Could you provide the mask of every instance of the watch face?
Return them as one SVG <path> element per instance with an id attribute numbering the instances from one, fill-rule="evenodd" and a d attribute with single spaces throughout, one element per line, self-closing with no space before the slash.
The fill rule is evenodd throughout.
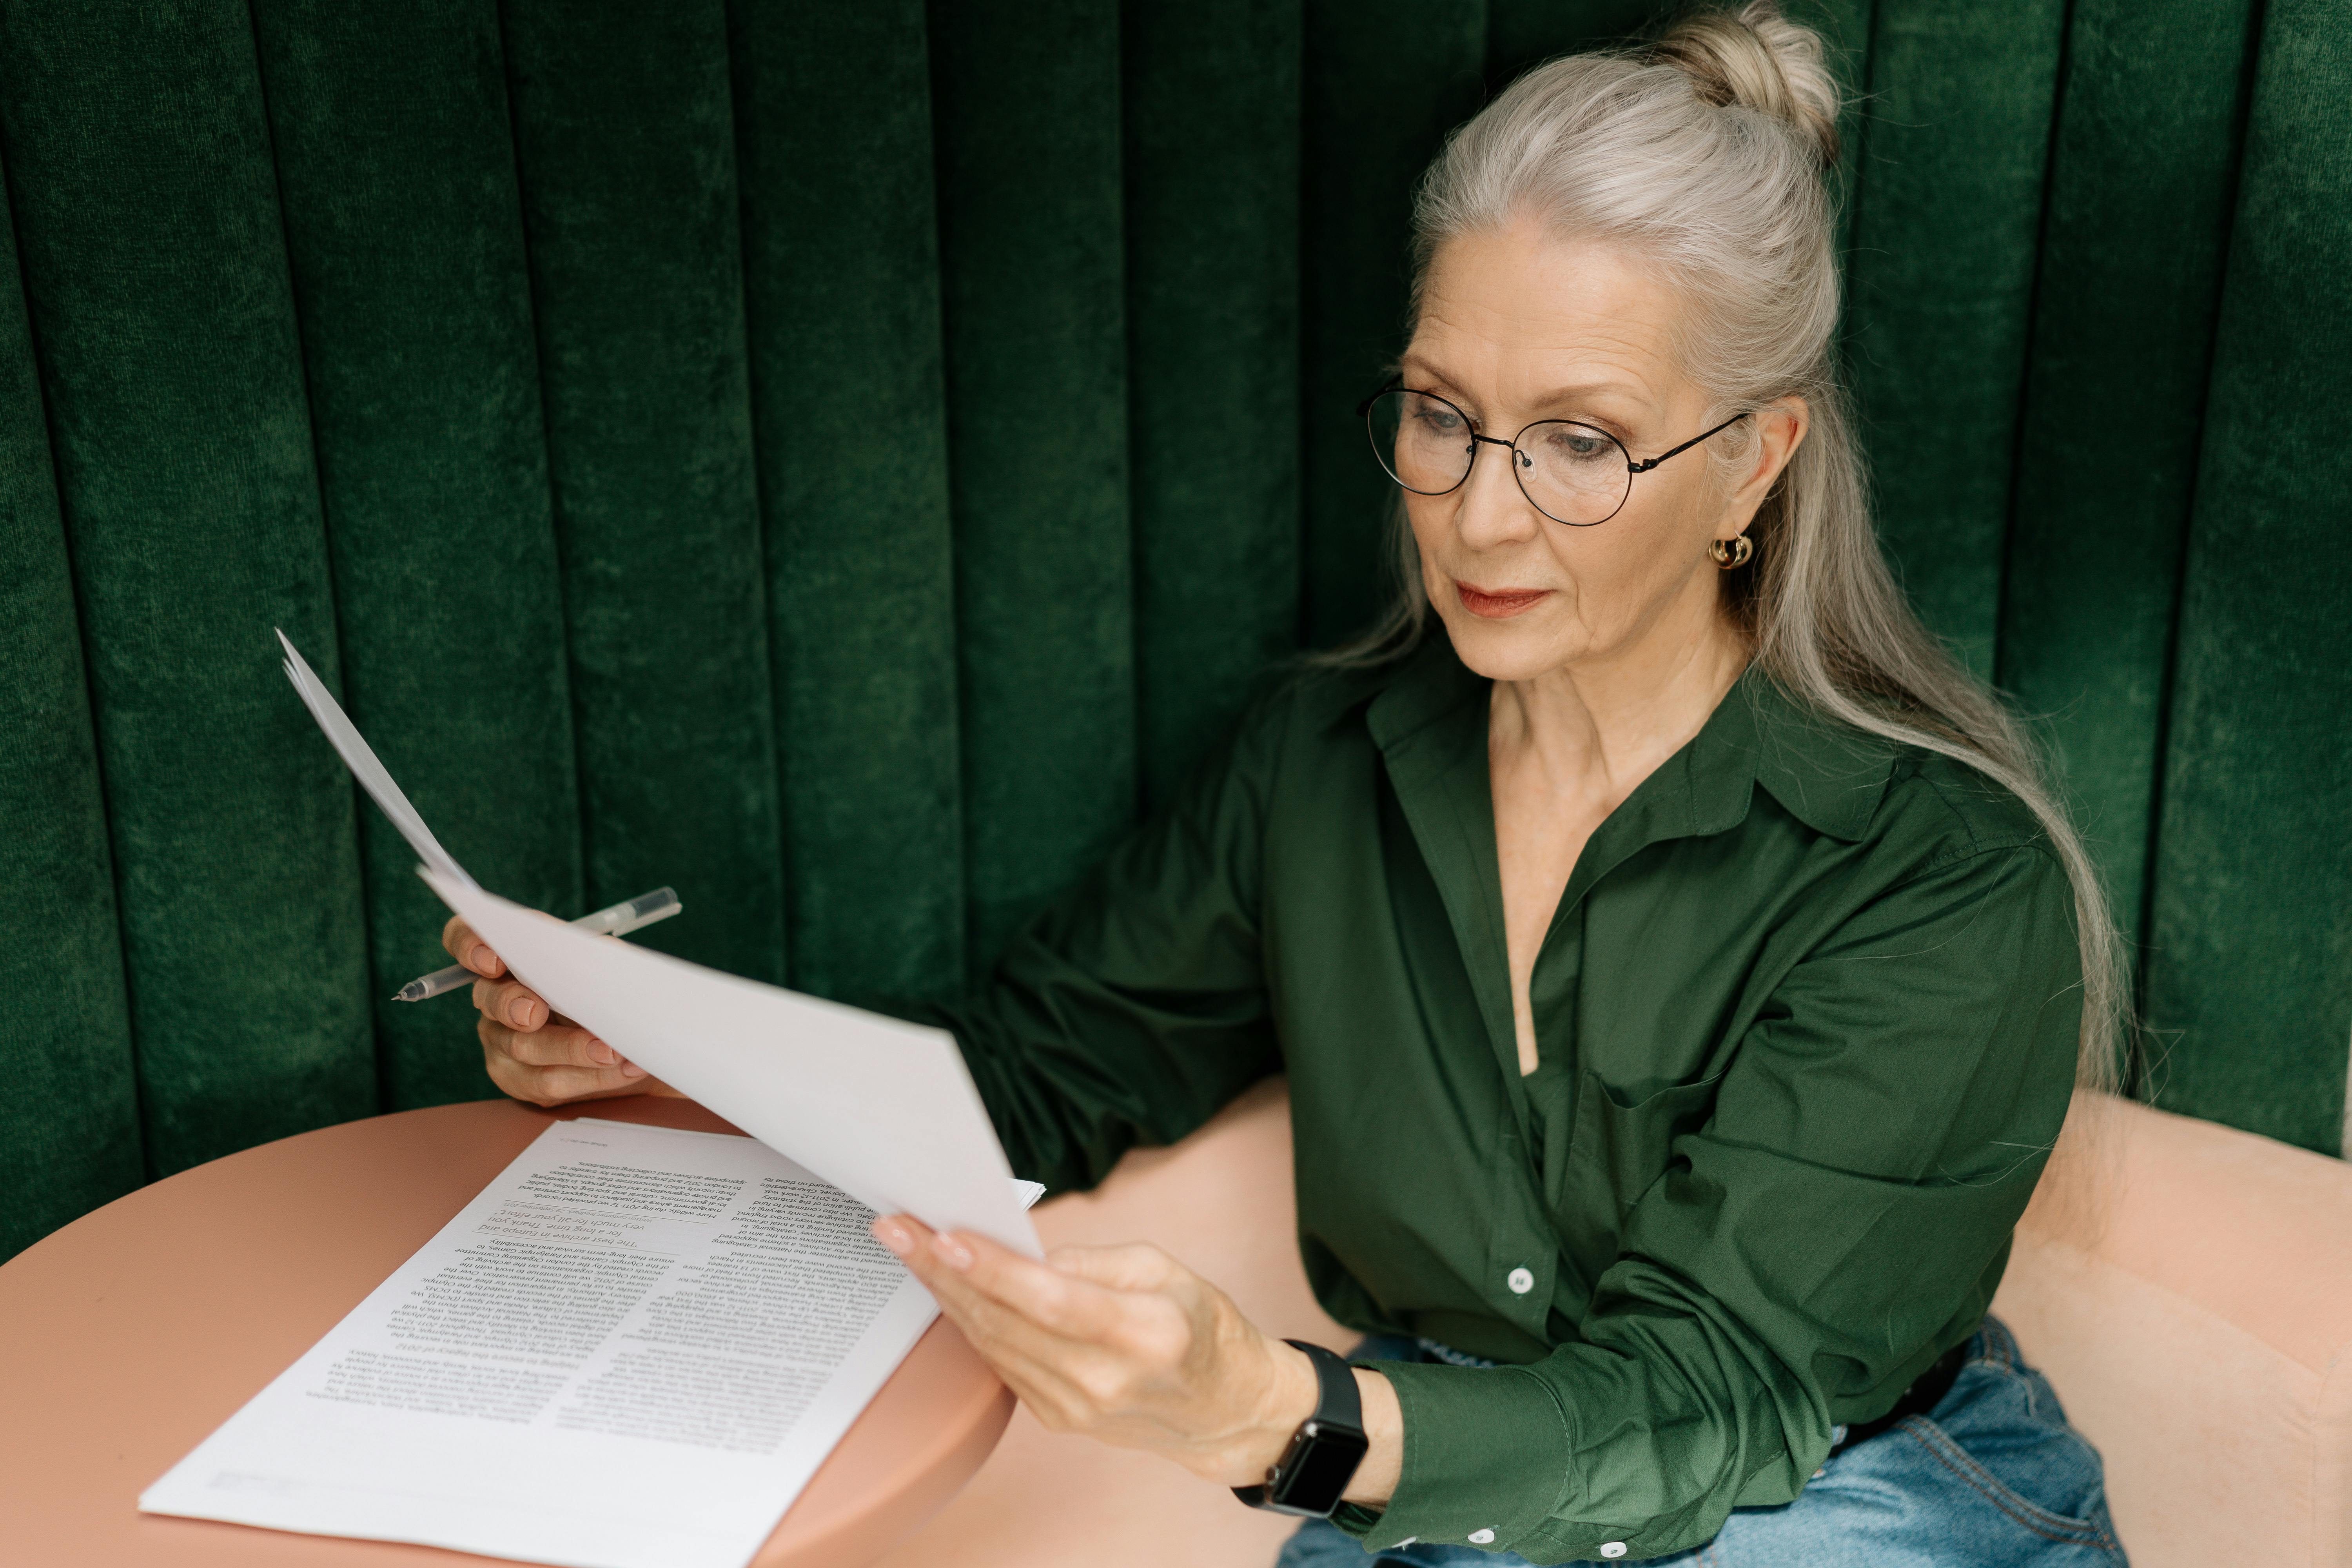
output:
<path id="1" fill-rule="evenodd" d="M 1281 1468 L 1276 1501 L 1287 1510 L 1327 1515 L 1339 1505 L 1344 1489 L 1369 1448 L 1368 1437 L 1360 1431 L 1311 1420 L 1301 1427 Z"/>

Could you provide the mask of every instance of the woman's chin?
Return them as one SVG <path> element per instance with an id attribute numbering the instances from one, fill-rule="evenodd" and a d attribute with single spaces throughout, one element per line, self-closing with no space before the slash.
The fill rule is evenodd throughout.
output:
<path id="1" fill-rule="evenodd" d="M 1440 613 L 1457 657 L 1474 674 L 1493 680 L 1528 680 L 1551 672 L 1574 658 L 1576 650 L 1562 635 L 1553 606 L 1540 605 L 1525 613 L 1502 619 L 1480 616 L 1456 605 Z"/>

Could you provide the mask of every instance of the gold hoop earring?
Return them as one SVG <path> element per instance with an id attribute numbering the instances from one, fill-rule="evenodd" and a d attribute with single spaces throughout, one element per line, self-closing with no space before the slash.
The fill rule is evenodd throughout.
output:
<path id="1" fill-rule="evenodd" d="M 1743 533 L 1727 540 L 1717 539 L 1710 541 L 1706 551 L 1719 569 L 1728 572 L 1743 566 L 1752 558 L 1754 547 L 1752 542 Z"/>

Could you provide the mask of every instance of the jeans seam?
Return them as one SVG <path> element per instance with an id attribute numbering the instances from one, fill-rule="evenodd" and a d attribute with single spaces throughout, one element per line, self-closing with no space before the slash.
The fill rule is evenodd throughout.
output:
<path id="1" fill-rule="evenodd" d="M 2011 1365 L 1999 1373 L 2019 1385 L 2028 1415 L 2037 1421 L 2046 1420 L 2040 1409 L 2039 1392 L 2040 1380 L 2031 1370 L 2021 1365 Z M 2095 1463 L 2104 1464 L 2096 1447 L 2064 1418 L 2062 1413 L 2053 1426 Z"/>
<path id="2" fill-rule="evenodd" d="M 1996 1369 L 1997 1374 L 2017 1384 L 2021 1393 L 2027 1415 L 2037 1422 L 2042 1420 L 2034 1378 L 2023 1368 L 2012 1363 L 2004 1363 Z"/>
<path id="3" fill-rule="evenodd" d="M 2111 1532 L 2093 1520 L 2074 1520 L 2041 1508 L 2006 1487 L 1958 1447 L 1930 1419 L 1916 1415 L 1906 1417 L 1896 1427 L 1911 1435 L 1930 1455 L 2015 1521 L 2047 1540 L 2095 1544 L 2110 1551 L 2120 1550 Z"/>

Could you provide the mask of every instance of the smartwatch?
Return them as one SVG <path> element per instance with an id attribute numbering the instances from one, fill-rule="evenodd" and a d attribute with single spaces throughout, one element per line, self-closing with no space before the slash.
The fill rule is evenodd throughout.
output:
<path id="1" fill-rule="evenodd" d="M 1268 1471 L 1264 1485 L 1233 1489 L 1238 1500 L 1250 1506 L 1292 1515 L 1325 1518 L 1333 1512 L 1369 1448 L 1356 1382 L 1348 1363 L 1324 1347 L 1295 1340 L 1286 1341 L 1307 1354 L 1316 1369 L 1318 1389 L 1318 1407 L 1297 1428 L 1279 1460 Z"/>

